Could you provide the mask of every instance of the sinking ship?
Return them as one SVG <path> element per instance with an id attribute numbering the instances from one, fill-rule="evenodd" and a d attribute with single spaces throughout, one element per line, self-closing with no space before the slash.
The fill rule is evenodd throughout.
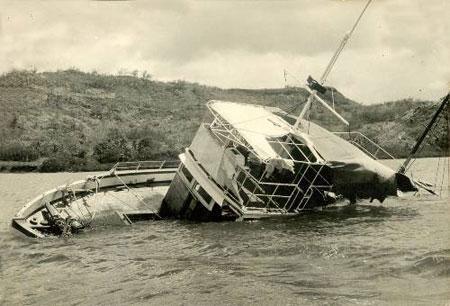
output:
<path id="1" fill-rule="evenodd" d="M 118 163 L 109 172 L 55 188 L 38 196 L 25 205 L 12 219 L 12 228 L 28 237 L 52 237 L 69 236 L 95 226 L 118 224 L 131 224 L 138 221 L 173 218 L 200 221 L 239 221 L 271 217 L 293 216 L 308 210 L 315 210 L 344 201 L 352 204 L 362 199 L 383 201 L 389 196 L 397 196 L 399 192 L 416 192 L 419 188 L 432 192 L 429 185 L 406 176 L 406 170 L 425 137 L 439 116 L 448 105 L 449 95 L 445 97 L 408 158 L 399 169 L 394 170 L 381 163 L 377 158 L 394 158 L 388 152 L 360 133 L 354 132 L 333 133 L 308 119 L 312 103 L 319 103 L 345 124 L 349 123 L 320 97 L 327 89 L 324 84 L 332 68 L 371 0 L 369 0 L 350 32 L 346 34 L 319 80 L 309 77 L 304 86 L 310 94 L 299 116 L 295 116 L 278 108 L 227 101 L 212 100 L 207 102 L 207 120 L 201 124 L 191 143 L 175 162 L 138 162 Z"/>
<path id="2" fill-rule="evenodd" d="M 432 186 L 421 181 L 412 179 L 405 174 L 419 147 L 430 129 L 449 104 L 450 94 L 446 95 L 409 156 L 398 170 L 394 170 L 384 165 L 377 157 L 393 158 L 389 153 L 363 135 L 357 132 L 333 133 L 308 120 L 293 116 L 277 108 L 233 102 L 212 100 L 207 105 L 210 120 L 201 124 L 192 142 L 175 162 L 119 162 L 108 172 L 58 187 L 40 195 L 25 205 L 12 220 L 12 227 L 25 236 L 37 238 L 69 236 L 95 226 L 119 224 L 131 224 L 138 221 L 174 218 L 198 221 L 241 221 L 271 217 L 294 216 L 305 210 L 316 210 L 335 203 L 347 202 L 351 204 L 363 199 L 380 201 L 403 192 L 416 192 L 419 188 L 433 193 Z M 313 99 L 322 100 L 311 89 Z"/>
<path id="3" fill-rule="evenodd" d="M 213 100 L 206 104 L 213 121 L 201 125 L 191 144 L 180 157 L 181 165 L 175 176 L 164 199 L 160 212 L 161 216 L 205 220 L 244 219 L 297 214 L 306 209 L 315 209 L 334 203 L 339 199 L 346 198 L 353 204 L 358 199 L 377 199 L 382 202 L 386 197 L 397 195 L 397 189 L 404 192 L 416 190 L 414 184 L 406 177 L 389 168 L 373 158 L 356 145 L 310 121 L 293 117 L 279 109 L 255 105 Z"/>

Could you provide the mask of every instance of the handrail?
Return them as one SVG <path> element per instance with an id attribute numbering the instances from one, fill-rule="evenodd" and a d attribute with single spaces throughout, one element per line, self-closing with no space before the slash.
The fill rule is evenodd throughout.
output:
<path id="1" fill-rule="evenodd" d="M 281 209 L 286 212 L 285 209 L 283 209 L 279 206 L 277 202 L 271 198 L 277 195 L 268 195 L 265 191 L 260 185 L 260 184 L 248 171 L 241 167 L 240 166 L 240 170 L 237 173 L 238 175 L 235 175 L 234 180 L 239 188 L 238 187 L 238 192 L 244 188 L 245 188 L 244 184 L 248 178 L 250 182 L 252 182 L 255 187 L 254 191 L 256 191 L 257 187 L 263 194 L 251 192 L 253 196 L 254 196 L 260 199 L 263 198 L 267 198 L 270 203 L 274 204 L 277 208 Z M 237 179 L 239 176 L 239 173 L 243 173 L 245 178 L 241 183 Z M 249 200 L 245 203 L 241 203 L 244 205 L 247 204 Z M 266 204 L 269 205 L 269 203 Z"/>
<path id="2" fill-rule="evenodd" d="M 378 159 L 377 155 L 375 154 L 379 151 L 383 152 L 389 159 L 396 159 L 394 156 L 384 149 L 382 147 L 362 133 L 360 132 L 355 131 L 351 132 L 333 132 L 334 134 L 339 136 L 340 137 L 346 139 L 341 135 L 356 135 L 352 141 L 352 142 L 356 142 L 358 138 L 356 137 L 361 137 L 362 139 L 366 141 L 377 149 L 376 153 L 374 154 L 366 147 L 361 143 L 358 143 L 358 147 L 364 151 L 369 156 L 374 159 Z"/>
<path id="3" fill-rule="evenodd" d="M 248 203 L 250 203 L 252 197 L 259 199 L 261 201 L 266 203 L 266 209 L 270 205 L 281 210 L 285 213 L 288 213 L 294 206 L 296 211 L 301 210 L 306 206 L 314 188 L 318 190 L 331 188 L 331 185 L 315 185 L 317 179 L 323 175 L 319 174 L 325 165 L 321 165 L 320 169 L 316 170 L 310 163 L 305 170 L 304 168 L 300 180 L 296 183 L 286 183 L 264 182 L 257 179 L 248 171 L 244 168 L 240 167 L 233 179 L 238 187 L 237 193 L 241 191 L 247 193 L 246 190 L 251 194 L 248 194 L 249 199 L 248 199 L 241 204 L 246 207 Z M 283 194 L 277 193 L 278 187 L 288 187 L 288 192 Z M 306 178 L 306 172 L 313 171 L 314 178 L 311 181 Z M 306 181 L 306 192 L 298 185 L 304 178 Z M 277 186 L 271 191 L 267 192 L 262 186 Z M 294 204 L 301 193 L 301 198 L 297 205 Z M 246 186 L 246 182 L 250 182 L 253 186 L 249 188 Z M 238 180 L 239 176 L 243 180 Z M 283 202 L 277 202 L 278 199 Z M 241 177 L 241 172 L 244 176 Z"/>
<path id="4" fill-rule="evenodd" d="M 110 171 L 123 170 L 134 170 L 136 171 L 142 169 L 159 169 L 176 168 L 179 166 L 180 162 L 179 160 L 170 160 L 168 161 L 164 160 L 162 161 L 140 161 L 122 162 L 118 162 L 112 167 Z"/>
<path id="5" fill-rule="evenodd" d="M 376 154 L 377 153 L 373 154 L 366 148 L 361 144 L 358 143 L 358 142 L 351 140 L 353 141 L 349 141 L 349 142 L 357 147 L 372 158 L 372 159 L 376 160 L 377 159 Z"/>

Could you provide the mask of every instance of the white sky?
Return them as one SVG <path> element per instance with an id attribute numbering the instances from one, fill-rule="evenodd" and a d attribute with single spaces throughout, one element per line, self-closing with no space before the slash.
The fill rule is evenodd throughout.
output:
<path id="1" fill-rule="evenodd" d="M 116 73 L 121 70 L 146 70 L 157 80 L 184 80 L 222 87 L 257 88 L 284 87 L 283 69 L 286 69 L 300 80 L 305 80 L 309 74 L 319 78 L 344 33 L 349 30 L 365 3 L 361 0 L 316 0 L 240 1 L 236 0 L 182 1 L 159 0 L 155 1 L 0 1 L 0 72 L 33 67 L 41 71 L 75 67 L 85 71 Z M 450 0 L 374 0 L 329 77 L 328 85 L 334 86 L 350 98 L 366 104 L 404 98 L 438 99 L 448 91 L 450 80 Z M 290 86 L 296 84 L 294 78 L 288 78 Z"/>

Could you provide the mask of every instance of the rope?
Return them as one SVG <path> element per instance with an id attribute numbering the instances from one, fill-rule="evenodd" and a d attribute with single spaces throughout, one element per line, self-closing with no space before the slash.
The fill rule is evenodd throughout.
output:
<path id="1" fill-rule="evenodd" d="M 446 164 L 446 162 L 444 159 L 443 163 L 441 179 L 440 183 L 439 187 L 440 186 L 439 196 L 442 197 L 442 195 L 444 187 L 444 182 L 446 167 L 445 168 Z M 448 164 L 447 165 L 448 167 Z"/>
<path id="2" fill-rule="evenodd" d="M 87 207 L 88 205 L 86 200 L 83 196 L 83 205 L 86 210 L 89 214 L 90 216 L 90 220 L 83 224 L 85 226 L 89 226 L 95 218 L 97 210 L 94 210 L 93 214 Z M 90 178 L 96 182 L 95 192 L 94 193 L 95 199 L 96 199 L 98 195 L 99 181 L 97 177 L 95 176 L 92 178 Z M 102 199 L 102 204 L 103 202 L 103 197 Z M 84 215 L 83 213 L 83 216 L 87 219 Z M 94 202 L 94 206 L 96 206 L 95 204 Z M 81 208 L 80 211 L 81 213 Z M 78 205 L 79 207 L 79 204 Z"/>
<path id="3" fill-rule="evenodd" d="M 438 160 L 437 167 L 435 174 L 435 178 L 434 183 L 435 188 L 437 187 L 437 183 L 439 171 L 439 167 L 441 159 L 439 156 Z"/>
<path id="4" fill-rule="evenodd" d="M 444 186 L 445 174 L 446 172 L 448 177 L 450 173 L 449 162 L 450 157 L 449 156 L 449 135 L 449 121 L 448 114 L 446 118 L 447 124 L 446 123 L 447 129 L 447 135 L 445 144 L 445 148 L 447 149 L 445 153 L 447 153 L 445 157 L 443 157 L 444 159 L 442 169 L 441 180 L 439 185 L 440 189 L 439 191 L 439 195 L 441 198 L 444 191 Z M 447 179 L 450 180 L 449 176 Z M 448 185 L 447 188 L 448 190 Z"/>
<path id="5" fill-rule="evenodd" d="M 142 204 L 159 218 L 161 218 L 158 213 L 153 210 L 153 209 L 149 207 L 147 203 L 135 193 L 133 191 L 115 172 L 114 171 L 114 174 L 119 181 L 137 198 Z"/>
<path id="6" fill-rule="evenodd" d="M 109 196 L 121 202 L 126 206 L 131 209 L 136 209 L 133 207 L 129 204 L 123 200 L 118 197 L 114 196 L 112 193 L 108 193 L 108 197 Z"/>
<path id="7" fill-rule="evenodd" d="M 73 190 L 68 184 L 63 191 L 67 192 L 68 196 L 71 192 L 72 194 L 72 201 L 68 202 L 68 205 L 65 207 L 68 209 L 75 215 L 83 226 L 86 227 L 90 225 L 95 217 L 96 213 L 95 209 L 93 214 L 89 209 L 88 209 L 86 200 L 86 196 L 81 198 L 77 198 L 75 190 Z M 82 200 L 84 209 L 88 214 L 89 212 L 89 218 L 87 217 L 83 211 L 82 207 L 80 203 L 76 203 L 77 205 L 77 210 L 80 212 L 78 213 L 72 208 L 72 204 L 79 200 Z M 99 179 L 95 176 L 92 178 L 87 179 L 89 180 L 93 179 L 96 183 L 96 185 L 94 195 L 96 196 L 98 193 L 99 183 Z"/>
<path id="8" fill-rule="evenodd" d="M 430 130 L 429 133 L 424 140 L 424 142 L 431 137 L 429 137 L 430 134 L 437 138 L 436 133 L 435 135 L 435 130 L 437 127 L 441 119 L 441 117 L 439 117 L 433 126 Z M 417 157 L 414 157 L 408 166 L 407 168 L 406 166 L 405 172 L 409 170 L 415 162 L 417 159 Z M 425 146 L 423 144 L 419 147 L 421 148 L 413 155 L 415 156 L 419 155 L 423 150 Z M 439 157 L 438 163 L 439 161 L 441 157 Z"/>

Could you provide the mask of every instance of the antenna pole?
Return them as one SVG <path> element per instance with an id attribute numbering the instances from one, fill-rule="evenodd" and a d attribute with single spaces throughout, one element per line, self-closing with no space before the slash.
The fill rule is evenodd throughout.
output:
<path id="1" fill-rule="evenodd" d="M 350 31 L 345 34 L 338 47 L 328 64 L 320 79 L 320 84 L 322 85 L 325 83 L 328 76 L 335 64 L 338 58 L 351 36 L 355 30 L 361 19 L 368 7 L 373 0 L 368 0 L 366 4 L 357 19 Z M 313 101 L 314 101 L 314 97 L 318 93 L 314 90 L 309 96 L 307 102 L 301 112 L 293 128 L 298 128 L 300 121 L 304 118 L 306 114 L 309 110 Z"/>
<path id="2" fill-rule="evenodd" d="M 373 0 L 368 0 L 368 1 L 358 17 L 356 21 L 350 31 L 345 34 L 338 48 L 335 52 L 333 56 L 330 60 L 326 68 L 321 77 L 320 82 L 323 85 L 326 81 L 327 78 L 338 58 L 340 54 L 346 45 L 351 36 L 355 30 L 365 12 L 370 4 Z"/>

